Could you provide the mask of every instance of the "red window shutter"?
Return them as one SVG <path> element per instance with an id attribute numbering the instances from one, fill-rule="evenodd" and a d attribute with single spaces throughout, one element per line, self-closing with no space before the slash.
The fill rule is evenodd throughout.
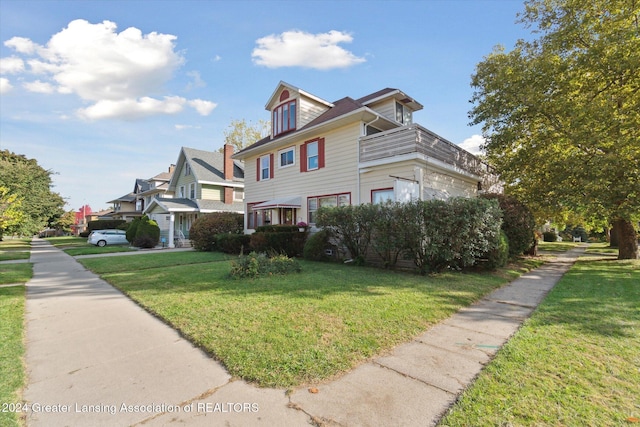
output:
<path id="1" fill-rule="evenodd" d="M 259 156 L 256 161 L 256 167 L 257 171 L 256 174 L 256 181 L 260 181 L 261 177 L 261 160 Z"/>
<path id="2" fill-rule="evenodd" d="M 274 175 L 274 154 L 270 154 L 270 179 L 273 179 Z"/>
<path id="3" fill-rule="evenodd" d="M 324 145 L 325 139 L 323 138 L 319 138 L 318 141 L 318 167 L 320 168 L 324 168 L 325 166 L 325 143 Z"/>
<path id="4" fill-rule="evenodd" d="M 300 171 L 303 172 L 307 172 L 307 145 L 306 143 L 300 146 Z"/>

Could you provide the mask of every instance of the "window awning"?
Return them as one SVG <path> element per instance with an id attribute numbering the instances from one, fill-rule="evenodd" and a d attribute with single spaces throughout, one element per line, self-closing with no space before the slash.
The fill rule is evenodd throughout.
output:
<path id="1" fill-rule="evenodd" d="M 263 202 L 252 206 L 253 210 L 275 209 L 278 208 L 301 208 L 301 198 L 302 197 L 298 196 L 291 197 L 279 198 Z"/>

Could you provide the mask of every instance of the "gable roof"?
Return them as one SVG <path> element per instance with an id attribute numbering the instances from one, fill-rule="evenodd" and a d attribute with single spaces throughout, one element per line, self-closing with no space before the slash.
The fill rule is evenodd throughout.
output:
<path id="1" fill-rule="evenodd" d="M 185 163 L 189 164 L 196 181 L 201 183 L 228 184 L 230 183 L 224 179 L 224 154 L 219 152 L 206 151 L 187 147 L 182 147 L 178 159 L 177 166 L 169 184 L 169 191 L 175 191 L 176 184 L 179 177 L 179 172 L 183 170 Z M 233 177 L 233 182 L 238 183 L 244 182 L 244 163 L 233 159 L 234 170 Z"/>

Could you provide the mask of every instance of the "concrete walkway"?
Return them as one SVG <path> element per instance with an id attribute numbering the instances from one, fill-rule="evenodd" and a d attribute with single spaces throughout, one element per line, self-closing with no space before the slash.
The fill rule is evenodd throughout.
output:
<path id="1" fill-rule="evenodd" d="M 316 385 L 312 394 L 307 387 L 294 390 L 261 389 L 231 377 L 221 365 L 193 346 L 172 329 L 142 309 L 118 291 L 85 269 L 74 259 L 42 240 L 35 239 L 30 260 L 34 263 L 34 277 L 27 284 L 26 322 L 28 384 L 24 393 L 28 426 L 179 426 L 427 426 L 435 424 L 447 408 L 531 313 L 584 249 L 575 249 L 504 287 L 432 328 L 411 342 L 398 346 L 389 353 L 360 366 L 334 381 Z"/>

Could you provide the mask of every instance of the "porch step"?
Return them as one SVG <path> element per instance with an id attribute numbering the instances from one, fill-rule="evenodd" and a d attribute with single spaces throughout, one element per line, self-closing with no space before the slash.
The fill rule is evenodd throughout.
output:
<path id="1" fill-rule="evenodd" d="M 191 248 L 193 247 L 190 239 L 184 239 L 180 241 L 178 240 L 176 240 L 175 245 L 176 247 L 187 248 Z"/>

